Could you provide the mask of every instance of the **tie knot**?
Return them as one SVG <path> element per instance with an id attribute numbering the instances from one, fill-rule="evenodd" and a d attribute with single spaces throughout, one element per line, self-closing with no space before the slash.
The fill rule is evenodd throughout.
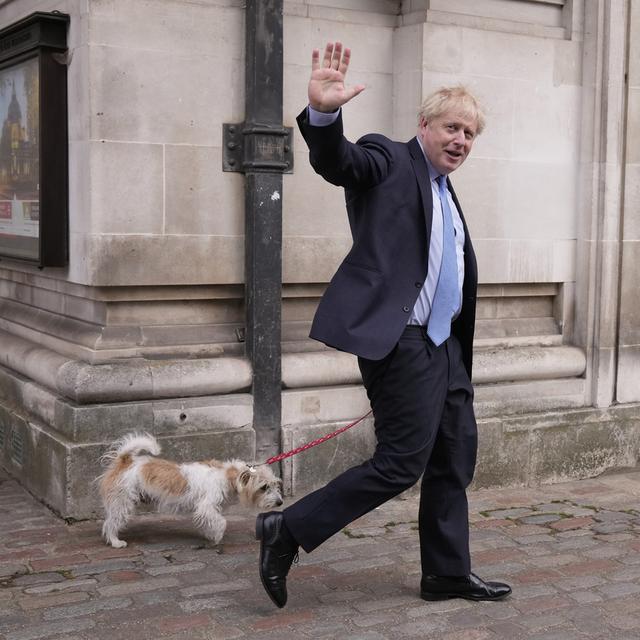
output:
<path id="1" fill-rule="evenodd" d="M 437 181 L 440 191 L 446 193 L 447 189 L 447 176 L 445 175 L 442 175 L 438 176 Z"/>

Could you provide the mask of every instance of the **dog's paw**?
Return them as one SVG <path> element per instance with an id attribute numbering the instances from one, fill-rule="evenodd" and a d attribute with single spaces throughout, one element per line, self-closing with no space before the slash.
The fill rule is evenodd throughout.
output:
<path id="1" fill-rule="evenodd" d="M 194 547 L 195 550 L 211 550 L 218 554 L 223 554 L 224 552 L 223 543 L 216 543 L 212 540 L 208 540 Z"/>
<path id="2" fill-rule="evenodd" d="M 127 547 L 127 542 L 122 540 L 115 540 L 108 543 L 114 548 L 122 548 Z"/>

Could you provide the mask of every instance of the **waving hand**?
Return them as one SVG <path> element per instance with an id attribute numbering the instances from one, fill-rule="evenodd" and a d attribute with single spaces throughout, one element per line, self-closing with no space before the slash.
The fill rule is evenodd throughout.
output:
<path id="1" fill-rule="evenodd" d="M 326 44 L 324 55 L 321 63 L 319 50 L 313 50 L 312 57 L 312 71 L 308 87 L 308 97 L 310 106 L 319 111 L 328 112 L 336 110 L 364 90 L 365 86 L 360 84 L 349 87 L 345 85 L 345 78 L 349 65 L 351 53 L 349 48 L 343 48 L 340 42 Z"/>

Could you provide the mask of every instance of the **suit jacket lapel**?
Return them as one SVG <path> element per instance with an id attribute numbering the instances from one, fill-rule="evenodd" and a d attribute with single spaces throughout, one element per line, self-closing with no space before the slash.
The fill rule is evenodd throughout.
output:
<path id="1" fill-rule="evenodd" d="M 407 143 L 410 154 L 413 167 L 420 191 L 422 199 L 426 230 L 426 243 L 427 249 L 430 245 L 430 237 L 432 225 L 433 207 L 431 183 L 427 165 L 422 151 L 417 140 L 414 138 Z"/>
<path id="2" fill-rule="evenodd" d="M 465 235 L 464 255 L 465 267 L 465 279 L 464 284 L 472 283 L 475 292 L 475 288 L 477 280 L 477 267 L 476 260 L 467 225 L 460 205 L 455 192 L 448 177 L 447 179 L 448 187 L 462 222 Z"/>

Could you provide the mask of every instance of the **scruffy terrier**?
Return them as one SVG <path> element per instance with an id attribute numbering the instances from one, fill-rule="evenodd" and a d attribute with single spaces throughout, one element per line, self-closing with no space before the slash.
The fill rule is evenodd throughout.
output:
<path id="1" fill-rule="evenodd" d="M 109 467 L 98 480 L 105 513 L 102 534 L 107 544 L 115 548 L 125 547 L 127 543 L 118 537 L 139 502 L 151 502 L 161 511 L 192 513 L 194 522 L 208 540 L 219 547 L 226 528 L 226 521 L 221 512 L 222 506 L 237 497 L 244 506 L 266 509 L 282 505 L 281 482 L 267 466 L 252 467 L 239 460 L 224 461 L 210 460 L 180 464 L 157 457 L 161 449 L 156 439 L 150 435 L 133 433 L 125 436 L 114 444 L 112 449 L 102 457 Z"/>

